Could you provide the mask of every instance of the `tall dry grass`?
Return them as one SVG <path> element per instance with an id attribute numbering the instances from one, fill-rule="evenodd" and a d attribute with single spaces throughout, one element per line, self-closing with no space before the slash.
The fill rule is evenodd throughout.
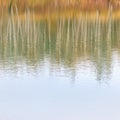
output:
<path id="1" fill-rule="evenodd" d="M 9 10 L 11 7 L 18 6 L 16 7 L 20 10 L 18 11 L 24 11 L 28 8 L 32 10 L 34 9 L 35 10 L 40 12 L 42 11 L 46 11 L 50 10 L 48 11 L 63 10 L 69 9 L 86 10 L 90 10 L 103 9 L 107 9 L 111 6 L 115 9 L 116 9 L 120 8 L 120 0 L 0 0 L 0 7 L 5 9 L 5 8 Z"/>

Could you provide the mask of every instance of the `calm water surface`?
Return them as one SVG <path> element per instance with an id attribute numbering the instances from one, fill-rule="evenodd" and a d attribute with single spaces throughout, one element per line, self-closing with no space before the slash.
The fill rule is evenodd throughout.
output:
<path id="1" fill-rule="evenodd" d="M 87 19 L 78 18 L 80 19 L 70 18 L 69 19 L 61 18 L 54 21 L 49 19 L 42 21 L 31 21 L 26 17 L 26 21 L 16 21 L 12 18 L 9 18 L 3 25 L 1 20 L 0 29 L 0 97 L 0 119 L 3 120 L 120 120 L 120 113 L 119 115 L 120 108 L 120 93 L 119 95 L 120 87 L 120 79 L 119 75 L 120 71 L 120 21 L 114 20 L 110 18 L 105 22 L 101 21 L 96 16 L 96 20 L 92 21 L 86 18 Z"/>

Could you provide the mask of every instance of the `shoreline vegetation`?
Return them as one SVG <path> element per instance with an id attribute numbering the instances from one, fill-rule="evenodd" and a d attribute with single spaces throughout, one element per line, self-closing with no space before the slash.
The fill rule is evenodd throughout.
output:
<path id="1" fill-rule="evenodd" d="M 120 24 L 119 20 L 113 19 L 114 16 L 120 16 L 119 11 L 117 14 L 112 12 L 113 9 L 108 10 L 104 10 L 101 15 L 98 11 L 91 12 L 91 16 L 89 13 L 78 11 L 73 12 L 73 10 L 69 9 L 64 12 L 62 10 L 61 12 L 55 11 L 51 13 L 50 11 L 46 13 L 41 14 L 37 13 L 39 15 L 34 14 L 31 9 L 25 11 L 20 14 L 19 9 L 16 4 L 14 7 L 8 8 L 11 9 L 11 14 L 7 16 L 8 19 L 1 17 L 0 20 L 0 48 L 1 58 L 5 59 L 0 61 L 15 59 L 20 57 L 29 61 L 29 63 L 37 65 L 37 64 L 41 64 L 40 61 L 45 59 L 45 56 L 50 56 L 51 61 L 58 62 L 58 65 L 63 65 L 69 68 L 71 67 L 75 67 L 79 60 L 80 61 L 86 60 L 87 61 L 89 57 L 94 64 L 97 71 L 97 79 L 100 80 L 100 76 L 104 68 L 105 73 L 110 74 L 111 65 L 111 61 L 112 61 L 111 57 L 113 50 L 118 49 L 119 51 L 120 45 Z M 101 58 L 106 58 L 106 59 L 101 62 Z M 45 19 L 47 20 L 40 21 L 40 19 Z M 102 20 L 106 20 L 105 24 Z M 56 19 L 59 18 L 61 19 Z"/>
<path id="2" fill-rule="evenodd" d="M 96 19 L 96 15 L 97 16 L 102 20 L 105 21 L 110 17 L 108 16 L 112 15 L 113 19 L 120 19 L 120 0 L 4 0 L 0 0 L 0 16 L 4 17 L 5 16 L 9 16 L 9 13 L 10 15 L 12 10 L 14 15 L 18 14 L 17 15 L 16 18 L 17 18 L 19 14 L 19 19 L 24 19 L 25 15 L 29 13 L 32 18 L 33 13 L 35 15 L 35 19 L 37 20 L 44 19 L 56 19 L 60 17 L 72 18 L 73 17 L 82 17 L 86 19 L 86 16 L 92 19 L 92 20 Z"/>
<path id="3" fill-rule="evenodd" d="M 23 12 L 27 9 L 31 10 L 31 11 L 35 10 L 33 11 L 40 13 L 45 13 L 49 11 L 50 12 L 71 10 L 86 11 L 93 11 L 97 10 L 101 11 L 102 9 L 102 11 L 107 10 L 110 8 L 112 8 L 114 10 L 120 10 L 120 0 L 3 0 L 5 1 L 1 0 L 0 1 L 0 8 L 9 11 L 16 6 L 17 6 L 18 10 L 22 12 Z"/>

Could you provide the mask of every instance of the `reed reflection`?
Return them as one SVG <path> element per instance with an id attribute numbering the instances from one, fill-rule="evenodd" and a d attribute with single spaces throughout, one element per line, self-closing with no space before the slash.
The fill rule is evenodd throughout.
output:
<path id="1" fill-rule="evenodd" d="M 87 13 L 84 19 L 81 15 L 79 18 L 67 18 L 62 17 L 56 20 L 52 20 L 49 18 L 45 20 L 37 21 L 36 20 L 34 15 L 31 16 L 29 12 L 25 14 L 24 20 L 19 18 L 19 14 L 17 21 L 13 15 L 9 16 L 8 20 L 1 19 L 0 23 L 0 70 L 9 66 L 11 67 L 16 65 L 15 64 L 23 62 L 27 67 L 31 66 L 33 70 L 39 68 L 46 60 L 50 62 L 50 71 L 62 70 L 66 71 L 66 69 L 74 80 L 79 67 L 83 67 L 84 70 L 88 67 L 95 72 L 97 80 L 102 80 L 105 78 L 111 79 L 110 78 L 112 70 L 112 56 L 114 51 L 120 52 L 120 21 L 112 19 L 111 15 L 108 15 L 108 19 L 105 23 L 99 19 L 99 13 L 96 14 L 96 19 L 93 21 L 89 20 Z M 84 67 L 82 66 L 87 65 Z"/>

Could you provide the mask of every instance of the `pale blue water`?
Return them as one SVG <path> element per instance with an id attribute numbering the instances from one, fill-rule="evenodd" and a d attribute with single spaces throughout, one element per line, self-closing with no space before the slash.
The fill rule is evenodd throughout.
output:
<path id="1" fill-rule="evenodd" d="M 96 24 L 89 23 L 88 26 L 87 32 L 82 32 L 81 29 L 86 30 L 80 26 L 79 36 L 78 39 L 73 40 L 73 31 L 71 34 L 72 37 L 68 37 L 70 33 L 66 32 L 61 33 L 64 35 L 59 35 L 60 32 L 57 33 L 51 30 L 51 39 L 47 39 L 48 35 L 46 31 L 48 28 L 44 29 L 44 26 L 38 28 L 42 31 L 38 34 L 42 34 L 38 38 L 34 39 L 31 38 L 29 43 L 30 44 L 26 45 L 26 41 L 20 42 L 20 40 L 16 40 L 16 43 L 10 42 L 10 38 L 5 42 L 1 40 L 0 55 L 0 119 L 3 120 L 120 120 L 120 113 L 119 115 L 120 108 L 120 93 L 119 95 L 120 87 L 120 79 L 119 75 L 120 71 L 120 49 L 119 45 L 120 37 L 118 30 L 120 27 L 116 22 L 111 23 L 112 27 L 110 34 L 108 27 L 104 27 L 108 23 L 101 23 L 98 31 L 95 34 L 93 30 Z M 56 36 L 58 35 L 59 37 L 58 42 Z M 67 27 L 61 30 L 65 30 L 65 32 Z M 73 30 L 68 27 L 70 31 Z M 66 36 L 63 34 L 69 34 Z"/>

